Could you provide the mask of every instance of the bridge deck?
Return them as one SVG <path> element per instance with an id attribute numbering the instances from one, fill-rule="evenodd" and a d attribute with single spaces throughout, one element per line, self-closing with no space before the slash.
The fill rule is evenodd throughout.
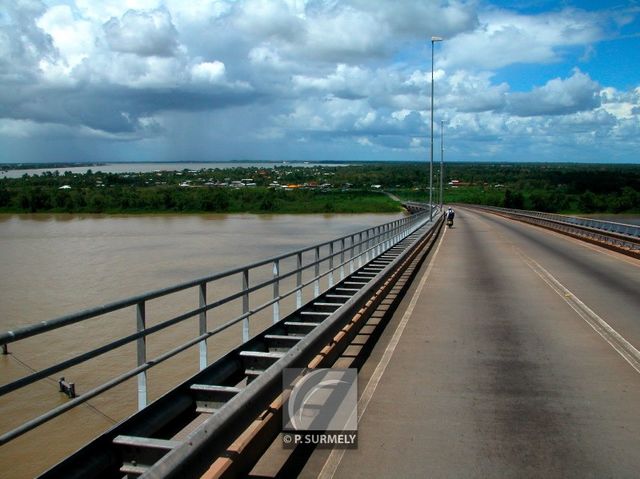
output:
<path id="1" fill-rule="evenodd" d="M 393 343 L 391 337 L 406 318 L 407 323 L 359 423 L 359 449 L 343 451 L 316 451 L 301 476 L 307 477 L 361 477 L 636 477 L 640 468 L 640 373 L 586 322 L 598 320 L 575 300 L 579 300 L 632 344 L 640 349 L 640 262 L 547 231 L 483 213 L 459 209 L 454 230 L 447 230 L 427 281 L 407 295 L 367 367 L 363 370 L 360 387 L 364 391 L 360 407 L 366 402 L 368 380 L 372 385 Z"/>

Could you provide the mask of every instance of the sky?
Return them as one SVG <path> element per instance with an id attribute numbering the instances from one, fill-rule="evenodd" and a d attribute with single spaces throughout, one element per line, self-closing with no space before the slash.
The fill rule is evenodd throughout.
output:
<path id="1" fill-rule="evenodd" d="M 434 44 L 434 156 L 439 160 L 443 125 L 446 161 L 501 161 L 640 163 L 640 0 L 567 0 L 343 0 L 0 0 L 0 162 L 135 161 L 428 161 L 430 154 L 432 35 L 444 38 Z"/>

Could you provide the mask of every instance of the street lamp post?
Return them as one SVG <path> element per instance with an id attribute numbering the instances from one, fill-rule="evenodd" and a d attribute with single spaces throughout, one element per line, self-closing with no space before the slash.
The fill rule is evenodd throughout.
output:
<path id="1" fill-rule="evenodd" d="M 441 150 L 440 173 L 440 205 L 441 211 L 443 206 L 443 174 L 444 152 L 444 120 L 441 120 Z"/>
<path id="2" fill-rule="evenodd" d="M 431 39 L 431 107 L 430 136 L 430 157 L 429 180 L 429 197 L 430 219 L 431 221 L 433 218 L 433 210 L 432 206 L 433 202 L 433 152 L 434 134 L 433 130 L 434 112 L 434 46 L 435 42 L 442 41 L 442 37 L 432 36 Z"/>

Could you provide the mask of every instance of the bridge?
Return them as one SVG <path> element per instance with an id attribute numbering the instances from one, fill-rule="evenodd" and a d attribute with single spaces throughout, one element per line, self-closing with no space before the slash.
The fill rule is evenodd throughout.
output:
<path id="1" fill-rule="evenodd" d="M 40 477 L 308 477 L 418 476 L 423 477 L 635 477 L 640 467 L 640 416 L 636 410 L 640 400 L 640 322 L 640 230 L 634 226 L 499 208 L 458 207 L 454 228 L 444 228 L 439 211 L 429 214 L 424 205 L 410 204 L 413 214 L 403 219 L 251 265 L 0 335 L 0 343 L 10 355 L 12 343 L 114 313 L 133 310 L 134 332 L 0 387 L 0 395 L 17 394 L 29 385 L 126 345 L 135 345 L 138 366 L 2 434 L 0 443 L 10 445 L 14 439 L 36 433 L 42 424 L 135 377 L 140 411 L 52 467 Z M 320 449 L 307 444 L 284 449 L 281 432 L 283 407 L 289 391 L 282 386 L 282 369 L 296 367 L 309 371 L 319 367 L 358 368 L 358 449 Z M 147 371 L 189 349 L 197 349 L 200 372 L 147 405 Z M 146 343 L 150 336 L 195 318 L 199 327 L 188 341 L 149 358 Z M 191 290 L 199 300 L 195 308 L 156 322 L 146 316 L 152 302 Z M 237 334 L 237 346 L 211 361 L 211 339 L 227 332 Z M 214 324 L 211 316 L 236 300 L 240 312 Z M 238 286 L 234 292 L 215 298 L 219 283 L 230 280 Z M 72 397 L 68 382 L 60 385 Z M 268 325 L 259 318 L 269 313 Z"/>

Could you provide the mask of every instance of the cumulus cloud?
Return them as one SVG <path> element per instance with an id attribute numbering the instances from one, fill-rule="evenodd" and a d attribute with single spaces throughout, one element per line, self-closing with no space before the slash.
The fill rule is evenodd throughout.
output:
<path id="1" fill-rule="evenodd" d="M 509 90 L 509 86 L 505 83 L 494 85 L 491 81 L 491 74 L 484 72 L 479 74 L 458 70 L 448 77 L 444 86 L 445 90 L 442 101 L 446 107 L 454 108 L 456 111 L 465 112 L 478 112 L 485 111 L 500 110 L 504 108 Z"/>
<path id="2" fill-rule="evenodd" d="M 309 60 L 332 63 L 354 63 L 387 57 L 395 52 L 402 44 L 415 41 L 429 32 L 452 35 L 474 28 L 477 23 L 477 17 L 473 8 L 465 2 L 426 2 L 419 0 L 407 0 L 399 3 L 371 2 L 356 0 L 336 2 L 332 0 L 301 2 L 281 0 L 249 0 L 235 4 L 229 15 L 216 18 L 216 24 L 224 29 L 231 25 L 246 36 L 237 40 L 242 43 L 247 35 L 261 43 L 266 42 L 282 57 L 308 62 Z"/>
<path id="3" fill-rule="evenodd" d="M 45 5 L 39 1 L 22 0 L 15 2 L 8 2 L 3 6 L 4 20 L 0 25 L 0 79 L 3 83 L 14 84 L 34 81 L 38 75 L 38 65 L 43 59 L 54 59 L 57 55 L 51 36 L 37 25 L 35 19 L 46 11 Z"/>
<path id="4" fill-rule="evenodd" d="M 248 58 L 250 63 L 257 68 L 264 70 L 265 69 L 290 72 L 295 71 L 295 66 L 294 62 L 283 59 L 278 50 L 273 48 L 267 44 L 260 44 L 260 45 L 251 49 L 248 54 Z"/>
<path id="5" fill-rule="evenodd" d="M 605 33 L 602 26 L 602 14 L 569 9 L 558 12 L 535 15 L 523 15 L 507 10 L 491 8 L 483 13 L 480 18 L 480 27 L 471 31 L 467 31 L 443 43 L 445 59 L 440 63 L 447 68 L 456 68 L 461 66 L 465 68 L 476 67 L 482 69 L 494 69 L 517 63 L 549 63 L 559 61 L 564 47 L 579 45 L 587 45 L 602 39 Z"/>
<path id="6" fill-rule="evenodd" d="M 46 10 L 38 19 L 36 23 L 41 30 L 46 32 L 51 38 L 59 57 L 54 59 L 46 59 L 46 66 L 44 61 L 40 61 L 41 68 L 53 69 L 56 65 L 65 68 L 59 73 L 67 75 L 71 69 L 96 52 L 97 48 L 95 40 L 98 28 L 89 21 L 76 17 L 69 5 L 56 5 Z"/>
<path id="7" fill-rule="evenodd" d="M 315 58 L 327 61 L 336 61 L 345 60 L 356 61 L 361 59 L 380 56 L 388 54 L 388 45 L 384 40 L 390 36 L 389 26 L 384 23 L 380 22 L 373 14 L 365 11 L 358 11 L 350 7 L 343 7 L 329 15 L 325 14 L 317 16 L 309 25 L 304 45 Z"/>
<path id="8" fill-rule="evenodd" d="M 217 83 L 224 79 L 225 75 L 225 67 L 224 63 L 217 61 L 212 62 L 204 62 L 194 65 L 191 69 L 192 78 L 196 81 L 210 83 Z"/>
<path id="9" fill-rule="evenodd" d="M 278 39 L 288 42 L 297 42 L 305 33 L 305 22 L 297 15 L 302 12 L 297 8 L 295 2 L 287 2 L 280 0 L 247 0 L 236 5 L 233 20 L 234 26 L 240 31 L 260 39 Z"/>
<path id="10" fill-rule="evenodd" d="M 119 19 L 114 17 L 104 24 L 104 29 L 106 40 L 112 51 L 124 53 L 131 53 L 142 56 L 152 56 L 169 57 L 174 55 L 177 47 L 177 32 L 172 22 L 170 13 L 165 8 L 149 11 L 141 11 L 129 10 Z"/>
<path id="11" fill-rule="evenodd" d="M 323 77 L 313 77 L 305 75 L 295 75 L 292 79 L 293 87 L 301 91 L 312 90 L 325 94 L 329 93 L 335 96 L 348 99 L 354 99 L 366 97 L 371 78 L 371 73 L 362 68 L 355 66 L 350 66 L 343 64 L 336 65 L 335 71 Z"/>
<path id="12" fill-rule="evenodd" d="M 514 93 L 508 96 L 507 111 L 517 116 L 562 115 L 593 109 L 600 105 L 600 86 L 587 75 L 575 69 L 572 76 L 566 79 L 554 78 L 541 87 L 535 88 L 530 93 Z"/>
<path id="13" fill-rule="evenodd" d="M 630 119 L 640 114 L 640 86 L 631 91 L 626 92 L 620 91 L 611 87 L 603 88 L 601 92 L 602 109 L 609 113 L 618 119 Z"/>

